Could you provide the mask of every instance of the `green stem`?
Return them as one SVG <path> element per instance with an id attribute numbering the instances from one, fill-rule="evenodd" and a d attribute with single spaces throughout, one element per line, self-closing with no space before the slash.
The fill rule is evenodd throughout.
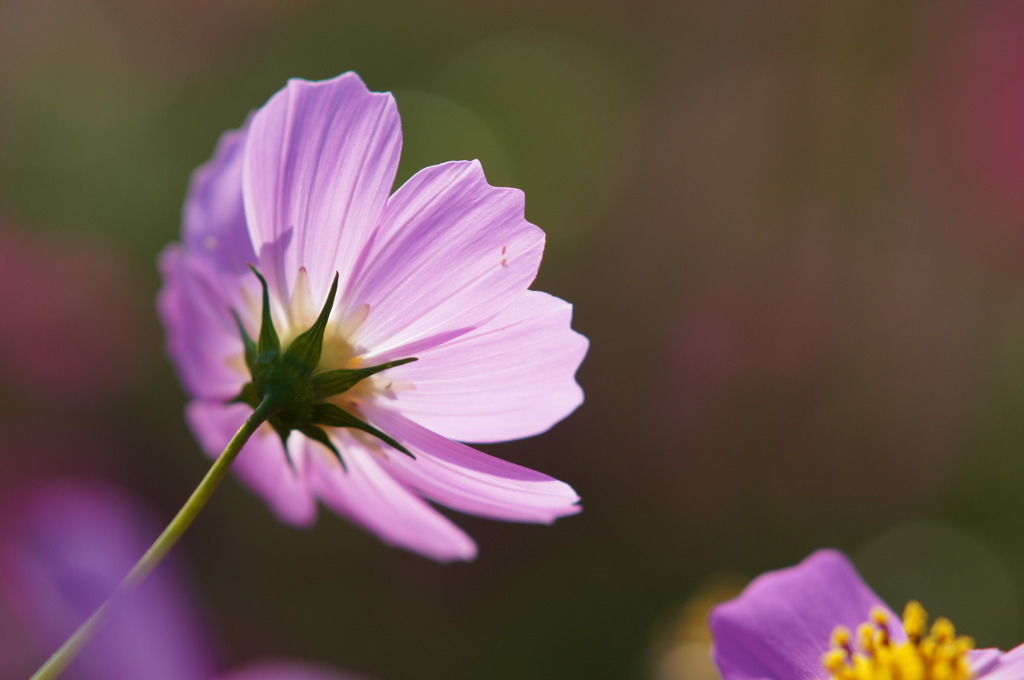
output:
<path id="1" fill-rule="evenodd" d="M 222 453 L 215 461 L 200 483 L 176 515 L 118 586 L 114 592 L 65 642 L 29 680 L 55 680 L 77 656 L 104 624 L 118 604 L 136 588 L 162 560 L 190 526 L 224 477 L 232 463 L 247 441 L 272 413 L 272 406 L 265 400 L 253 412 L 232 438 Z"/>

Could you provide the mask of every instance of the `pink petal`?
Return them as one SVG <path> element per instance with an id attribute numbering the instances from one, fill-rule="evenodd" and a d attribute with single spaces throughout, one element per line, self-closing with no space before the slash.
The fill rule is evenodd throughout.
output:
<path id="1" fill-rule="evenodd" d="M 282 520 L 297 526 L 305 526 L 312 523 L 316 514 L 316 504 L 303 479 L 304 457 L 294 455 L 295 471 L 289 465 L 279 437 L 270 426 L 265 424 L 252 437 L 232 465 L 233 470 L 258 493 L 263 497 Z M 252 411 L 251 407 L 243 404 L 227 404 L 196 400 L 187 405 L 186 418 L 208 456 L 215 457 L 219 455 L 235 433 Z M 302 440 L 297 434 L 289 443 Z"/>
<path id="2" fill-rule="evenodd" d="M 224 400 L 235 396 L 247 380 L 243 365 L 237 365 L 243 354 L 241 338 L 230 315 L 230 306 L 224 297 L 214 277 L 200 261 L 184 253 L 179 247 L 172 245 L 165 249 L 160 258 L 160 266 L 165 283 L 158 296 L 157 308 L 167 330 L 166 346 L 189 393 L 198 398 Z"/>
<path id="3" fill-rule="evenodd" d="M 1021 645 L 1000 656 L 998 650 L 987 649 L 983 650 L 974 650 L 972 654 L 971 665 L 975 675 L 975 680 L 1018 680 L 1024 677 L 1024 645 Z"/>
<path id="4" fill-rule="evenodd" d="M 895 620 L 899 620 L 861 579 L 847 558 L 837 551 L 823 550 L 813 554 L 797 566 L 764 574 L 753 580 L 739 597 L 715 608 L 708 620 L 714 639 L 713 655 L 724 680 L 820 680 L 825 673 L 821 658 L 829 650 L 832 631 L 841 624 L 854 632 L 860 624 L 869 621 L 871 609 L 880 606 Z M 894 638 L 899 638 L 900 626 L 894 633 Z"/>
<path id="5" fill-rule="evenodd" d="M 271 661 L 266 660 L 249 664 L 226 675 L 219 676 L 219 680 L 365 680 L 362 676 L 358 676 L 348 673 L 343 673 L 326 667 L 275 660 Z"/>
<path id="6" fill-rule="evenodd" d="M 242 346 L 238 330 L 230 312 L 234 308 L 244 319 L 253 310 L 244 301 L 258 299 L 258 283 L 247 267 L 256 260 L 244 215 L 241 187 L 242 162 L 245 134 L 245 130 L 228 132 L 222 136 L 211 160 L 193 174 L 184 213 L 184 247 L 169 246 L 159 260 L 166 284 L 158 297 L 158 309 L 168 331 L 168 351 L 178 367 L 188 391 L 195 396 L 208 399 L 226 399 L 235 396 L 248 377 L 240 363 Z"/>
<path id="7" fill-rule="evenodd" d="M 524 201 L 522 191 L 488 185 L 478 161 L 446 163 L 419 171 L 389 199 L 380 229 L 367 256 L 368 265 L 348 294 L 349 305 L 355 309 L 367 304 L 370 313 L 357 333 L 356 342 L 377 356 L 422 350 L 480 326 L 516 300 L 535 278 L 543 251 L 544 233 L 524 219 Z"/>
<path id="8" fill-rule="evenodd" d="M 257 261 L 245 219 L 242 195 L 242 161 L 245 137 L 245 130 L 226 132 L 220 139 L 212 158 L 193 173 L 184 210 L 183 240 L 189 253 L 210 263 L 212 271 L 229 276 L 249 275 L 247 264 Z"/>
<path id="9" fill-rule="evenodd" d="M 252 239 L 265 273 L 287 300 L 301 265 L 308 270 L 313 298 L 320 304 L 336 271 L 342 273 L 340 292 L 346 291 L 346 282 L 376 225 L 392 187 L 400 154 L 401 138 L 400 120 L 391 94 L 370 92 L 355 73 L 347 73 L 331 80 L 316 82 L 293 79 L 253 116 L 247 137 L 243 173 L 244 206 Z"/>
<path id="10" fill-rule="evenodd" d="M 380 454 L 369 449 L 345 431 L 334 431 L 334 440 L 345 461 L 346 469 L 320 444 L 306 441 L 311 486 L 328 507 L 379 536 L 385 543 L 410 550 L 442 562 L 474 559 L 477 546 L 461 529 L 389 475 L 378 460 Z M 405 455 L 390 449 L 385 455 Z"/>
<path id="11" fill-rule="evenodd" d="M 580 498 L 569 485 L 538 472 L 491 456 L 432 432 L 396 413 L 375 408 L 369 415 L 375 425 L 404 444 L 416 457 L 415 461 L 404 455 L 389 455 L 385 463 L 386 469 L 402 482 L 433 501 L 459 511 L 494 519 L 524 522 L 551 523 L 557 518 L 578 513 L 581 509 L 577 504 Z"/>
<path id="12" fill-rule="evenodd" d="M 419 361 L 387 371 L 386 377 L 400 385 L 409 384 L 413 389 L 395 389 L 393 401 L 388 404 L 427 428 L 452 439 L 474 442 L 495 442 L 531 436 L 545 431 L 577 408 L 583 402 L 583 393 L 573 377 L 588 348 L 588 340 L 570 329 L 572 306 L 560 299 L 538 291 L 527 291 L 509 307 L 485 325 L 440 346 L 420 353 Z"/>

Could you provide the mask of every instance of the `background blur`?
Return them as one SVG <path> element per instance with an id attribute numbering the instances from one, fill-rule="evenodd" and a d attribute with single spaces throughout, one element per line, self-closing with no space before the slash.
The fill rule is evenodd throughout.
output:
<path id="1" fill-rule="evenodd" d="M 985 645 L 1012 646 L 1024 638 L 1024 7 L 1012 0 L 944 2 L 600 2 L 440 3 L 207 0 L 3 0 L 0 17 L 0 497 L 52 476 L 120 482 L 169 519 L 208 466 L 181 418 L 185 397 L 163 352 L 154 306 L 157 252 L 177 236 L 189 172 L 209 158 L 216 140 L 294 76 L 317 79 L 356 69 L 371 89 L 394 91 L 404 123 L 403 180 L 423 165 L 479 157 L 492 183 L 525 189 L 528 218 L 549 233 L 547 255 L 537 286 L 576 303 L 575 327 L 592 339 L 592 350 L 580 373 L 588 403 L 547 435 L 485 449 L 572 483 L 586 511 L 549 528 L 456 518 L 481 544 L 475 564 L 443 566 L 387 547 L 325 511 L 309 533 L 282 526 L 260 500 L 231 479 L 177 550 L 208 610 L 225 669 L 260 654 L 304 657 L 381 679 L 709 678 L 701 621 L 707 602 L 730 595 L 758 571 L 793 564 L 820 545 L 850 552 L 869 582 L 897 608 L 913 596 Z"/>

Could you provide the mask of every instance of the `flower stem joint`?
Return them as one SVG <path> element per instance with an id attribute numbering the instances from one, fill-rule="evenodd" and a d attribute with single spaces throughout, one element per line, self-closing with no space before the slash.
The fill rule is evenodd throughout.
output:
<path id="1" fill-rule="evenodd" d="M 414 457 L 412 453 L 397 441 L 329 400 L 346 392 L 366 378 L 388 369 L 412 362 L 417 358 L 407 358 L 364 368 L 317 370 L 322 352 L 325 333 L 338 288 L 338 274 L 334 278 L 326 302 L 312 326 L 293 340 L 283 351 L 271 314 L 267 281 L 257 269 L 250 265 L 262 286 L 262 317 L 258 340 L 253 341 L 237 314 L 232 312 L 244 344 L 245 360 L 251 379 L 230 402 L 247 404 L 255 409 L 262 408 L 269 414 L 267 420 L 281 438 L 287 454 L 287 440 L 292 431 L 297 431 L 328 448 L 344 466 L 344 461 L 324 427 L 344 427 L 356 429 L 373 436 L 406 455 Z"/>

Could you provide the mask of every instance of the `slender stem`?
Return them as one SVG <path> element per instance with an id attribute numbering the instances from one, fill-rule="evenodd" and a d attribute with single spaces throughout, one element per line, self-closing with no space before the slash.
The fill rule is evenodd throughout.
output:
<path id="1" fill-rule="evenodd" d="M 230 466 L 247 441 L 271 414 L 272 408 L 266 399 L 253 412 L 235 434 L 180 510 L 118 586 L 114 592 L 64 643 L 29 680 L 55 680 L 77 656 L 104 624 L 118 604 L 137 587 L 161 561 L 189 527 L 224 477 Z"/>

